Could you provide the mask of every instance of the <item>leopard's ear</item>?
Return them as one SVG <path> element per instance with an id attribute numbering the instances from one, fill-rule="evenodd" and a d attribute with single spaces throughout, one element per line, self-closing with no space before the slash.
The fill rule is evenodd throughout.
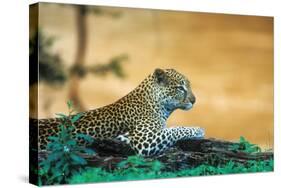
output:
<path id="1" fill-rule="evenodd" d="M 157 68 L 158 69 L 155 69 L 154 73 L 154 77 L 155 77 L 158 84 L 161 85 L 167 85 L 168 83 L 168 77 L 165 71 L 161 69 Z"/>

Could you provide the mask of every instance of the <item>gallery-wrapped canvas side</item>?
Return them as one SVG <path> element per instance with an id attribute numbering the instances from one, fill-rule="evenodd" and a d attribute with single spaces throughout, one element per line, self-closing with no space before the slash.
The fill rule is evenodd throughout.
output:
<path id="1" fill-rule="evenodd" d="M 38 32 L 38 26 L 39 6 L 38 4 L 34 4 L 29 6 L 29 113 L 30 111 L 29 118 L 29 182 L 32 184 L 38 185 L 38 128 L 36 120 L 38 115 L 38 83 L 38 39 L 36 36 Z"/>

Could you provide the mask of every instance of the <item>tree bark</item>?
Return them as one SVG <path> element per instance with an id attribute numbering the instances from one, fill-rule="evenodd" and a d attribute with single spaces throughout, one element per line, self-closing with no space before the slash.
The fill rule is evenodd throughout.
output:
<path id="1" fill-rule="evenodd" d="M 76 7 L 75 5 L 76 13 L 76 18 L 77 38 L 77 47 L 76 54 L 73 67 L 72 69 L 72 73 L 70 77 L 69 93 L 69 97 L 73 102 L 75 107 L 80 111 L 84 111 L 85 107 L 79 95 L 79 89 L 80 83 L 79 85 L 80 79 L 79 70 L 81 70 L 81 68 L 85 61 L 85 57 L 87 46 L 88 35 L 87 28 L 87 11 L 86 6 L 78 5 Z"/>

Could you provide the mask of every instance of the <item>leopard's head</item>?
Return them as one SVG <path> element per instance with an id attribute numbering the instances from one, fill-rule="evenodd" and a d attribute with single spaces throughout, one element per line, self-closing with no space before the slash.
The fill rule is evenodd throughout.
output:
<path id="1" fill-rule="evenodd" d="M 153 74 L 154 85 L 155 85 L 157 89 L 156 90 L 158 94 L 158 99 L 166 112 L 169 113 L 166 115 L 168 115 L 175 110 L 178 109 L 188 110 L 192 108 L 194 104 L 196 99 L 191 89 L 190 83 L 189 81 L 185 76 L 173 69 L 156 69 Z"/>

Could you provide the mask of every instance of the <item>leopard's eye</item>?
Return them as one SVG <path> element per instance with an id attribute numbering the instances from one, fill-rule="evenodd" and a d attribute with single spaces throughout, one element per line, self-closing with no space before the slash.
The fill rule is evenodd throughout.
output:
<path id="1" fill-rule="evenodd" d="M 181 86 L 182 85 L 185 85 L 185 82 L 184 81 L 180 81 Z"/>
<path id="2" fill-rule="evenodd" d="M 186 92 L 186 89 L 182 86 L 177 86 L 176 89 L 181 92 Z"/>

